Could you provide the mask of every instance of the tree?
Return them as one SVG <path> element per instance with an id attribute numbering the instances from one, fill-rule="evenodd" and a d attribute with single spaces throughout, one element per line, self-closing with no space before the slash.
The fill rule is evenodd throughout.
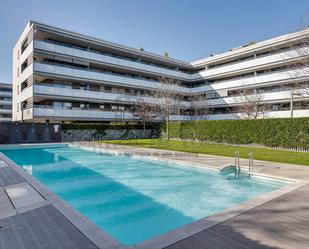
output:
<path id="1" fill-rule="evenodd" d="M 146 122 L 148 122 L 151 120 L 153 112 L 153 108 L 150 104 L 146 102 L 144 98 L 141 97 L 135 101 L 133 107 L 132 106 L 133 116 L 135 117 L 142 121 L 143 125 L 143 136 L 145 139 L 146 135 Z"/>
<path id="2" fill-rule="evenodd" d="M 169 57 L 169 53 L 165 51 L 164 54 L 164 56 L 168 58 Z"/>
<path id="3" fill-rule="evenodd" d="M 290 90 L 290 103 L 291 117 L 293 117 L 294 101 L 294 97 L 301 99 L 308 98 L 309 94 L 309 11 L 301 21 L 299 32 L 291 34 L 290 40 L 291 40 L 288 52 L 284 54 L 284 56 L 288 63 L 288 72 L 289 78 L 293 80 L 293 84 L 289 84 L 288 90 Z"/>
<path id="4" fill-rule="evenodd" d="M 195 95 L 191 96 L 191 108 L 195 117 L 200 116 L 202 116 L 202 119 L 207 119 L 207 115 L 209 110 L 208 106 L 208 102 L 207 99 L 206 94 L 201 94 L 199 95 Z"/>
<path id="5" fill-rule="evenodd" d="M 298 33 L 292 33 L 290 39 L 291 40 L 288 52 L 284 56 L 287 60 L 289 69 L 291 69 L 289 73 L 290 78 L 294 79 L 294 83 L 292 87 L 291 87 L 293 91 L 299 94 L 304 95 L 309 95 L 308 83 L 309 77 L 309 11 L 301 21 L 301 24 Z"/>
<path id="6" fill-rule="evenodd" d="M 264 104 L 264 99 L 263 95 L 257 92 L 256 89 L 252 90 L 248 89 L 242 89 L 241 96 L 235 97 L 236 102 L 240 104 L 236 108 L 240 113 L 245 114 L 245 115 L 247 119 L 253 119 L 264 118 L 266 113 L 267 107 L 265 103 Z"/>
<path id="7" fill-rule="evenodd" d="M 174 111 L 179 108 L 179 104 L 180 96 L 177 90 L 179 88 L 180 84 L 178 80 L 164 77 L 160 77 L 159 80 L 160 84 L 158 88 L 155 89 L 150 91 L 150 96 L 156 100 L 156 110 L 162 116 L 165 121 L 166 125 L 166 129 L 165 131 L 167 140 L 169 140 L 169 124 L 170 116 L 173 112 Z"/>

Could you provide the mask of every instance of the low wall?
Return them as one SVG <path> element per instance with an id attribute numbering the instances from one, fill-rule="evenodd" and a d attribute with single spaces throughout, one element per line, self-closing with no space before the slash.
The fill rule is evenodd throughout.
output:
<path id="1" fill-rule="evenodd" d="M 66 130 L 62 130 L 61 136 L 63 142 L 86 141 L 98 140 L 121 139 L 126 140 L 124 139 L 143 138 L 155 138 L 159 137 L 159 133 L 157 130 L 153 129 L 146 129 L 145 136 L 143 130 L 139 129 L 108 129 L 104 130 L 88 129 L 70 129 Z"/>

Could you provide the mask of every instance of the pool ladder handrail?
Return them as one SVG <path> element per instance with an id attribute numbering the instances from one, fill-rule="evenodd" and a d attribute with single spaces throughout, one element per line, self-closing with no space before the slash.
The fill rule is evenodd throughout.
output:
<path id="1" fill-rule="evenodd" d="M 240 155 L 239 151 L 236 151 L 235 154 L 235 160 L 234 164 L 235 168 L 235 177 L 239 177 L 241 169 L 240 166 Z"/>
<path id="2" fill-rule="evenodd" d="M 253 157 L 253 152 L 250 152 L 249 155 L 249 172 L 253 170 L 254 166 Z"/>

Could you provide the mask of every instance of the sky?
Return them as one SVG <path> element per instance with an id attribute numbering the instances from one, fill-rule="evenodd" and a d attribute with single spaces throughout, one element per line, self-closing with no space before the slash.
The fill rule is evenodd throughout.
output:
<path id="1" fill-rule="evenodd" d="M 296 30 L 300 25 L 300 21 L 309 10 L 309 0 L 212 0 L 80 0 L 54 0 L 50 1 L 38 0 L 0 0 L 0 82 L 12 82 L 12 50 L 18 38 L 28 21 L 32 20 L 74 31 L 87 35 L 136 48 L 142 47 L 147 51 L 162 54 L 166 51 L 170 57 L 190 62 L 196 60 L 207 57 L 211 54 L 223 52 L 231 48 L 240 46 L 252 41 L 259 41 Z"/>

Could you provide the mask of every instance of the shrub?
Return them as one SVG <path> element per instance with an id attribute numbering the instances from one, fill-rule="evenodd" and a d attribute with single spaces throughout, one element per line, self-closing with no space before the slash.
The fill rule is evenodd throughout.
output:
<path id="1" fill-rule="evenodd" d="M 293 119 L 284 118 L 280 119 L 269 119 L 247 120 L 221 120 L 213 121 L 209 120 L 201 121 L 189 121 L 180 123 L 178 122 L 171 123 L 170 128 L 170 138 L 192 139 L 196 139 L 204 141 L 235 144 L 257 144 L 274 147 L 280 146 L 288 148 L 309 148 L 309 118 L 295 118 Z"/>

